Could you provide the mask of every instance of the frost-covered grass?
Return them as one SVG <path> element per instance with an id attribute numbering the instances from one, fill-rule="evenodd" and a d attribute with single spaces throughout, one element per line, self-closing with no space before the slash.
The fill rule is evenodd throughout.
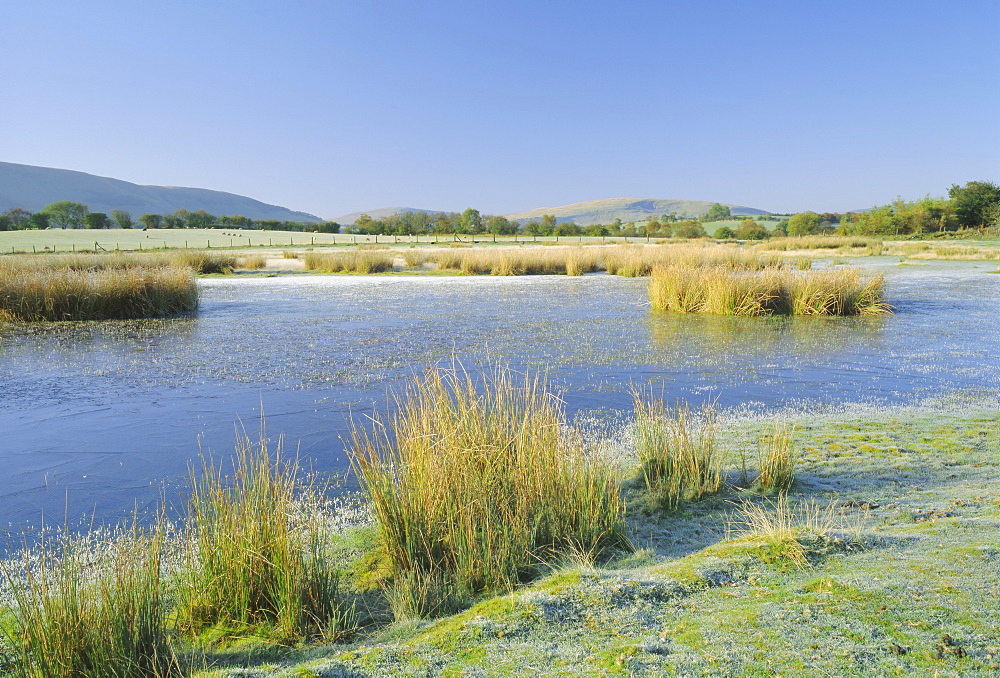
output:
<path id="1" fill-rule="evenodd" d="M 995 675 L 1000 672 L 1000 635 L 994 621 L 1000 617 L 1000 499 L 995 481 L 1000 463 L 1000 409 L 957 404 L 922 408 L 856 408 L 846 412 L 782 413 L 781 420 L 795 429 L 796 483 L 786 497 L 768 499 L 725 485 L 719 493 L 669 514 L 656 509 L 641 482 L 627 488 L 629 532 L 640 551 L 603 564 L 569 560 L 542 580 L 436 621 L 391 625 L 348 646 L 317 648 L 297 661 L 289 656 L 257 668 L 217 669 L 204 676 L 565 675 L 844 675 Z M 719 443 L 728 451 L 727 479 L 738 479 L 741 453 L 754 460 L 763 434 L 775 431 L 772 417 L 721 417 Z"/>
<path id="2" fill-rule="evenodd" d="M 628 535 L 636 550 L 601 560 L 584 550 L 563 552 L 536 569 L 541 578 L 473 597 L 467 609 L 430 620 L 393 621 L 380 586 L 389 576 L 380 529 L 354 508 L 297 502 L 287 525 L 307 525 L 317 515 L 331 527 L 326 538 L 345 593 L 355 602 L 359 628 L 352 638 L 279 646 L 263 632 L 219 643 L 217 638 L 172 636 L 170 649 L 198 678 L 238 676 L 535 675 L 908 675 L 972 676 L 1000 674 L 1000 496 L 996 480 L 1000 466 L 1000 402 L 956 397 L 913 407 L 847 406 L 763 414 L 718 412 L 714 445 L 723 456 L 720 491 L 688 499 L 671 512 L 661 510 L 641 476 L 634 421 L 582 427 L 588 446 L 633 479 L 622 486 Z M 794 461 L 795 481 L 786 492 L 768 496 L 754 488 L 754 467 L 762 450 L 774 449 Z M 165 532 L 164 573 L 184 569 L 184 530 Z M 12 628 L 9 610 L 0 625 Z"/>

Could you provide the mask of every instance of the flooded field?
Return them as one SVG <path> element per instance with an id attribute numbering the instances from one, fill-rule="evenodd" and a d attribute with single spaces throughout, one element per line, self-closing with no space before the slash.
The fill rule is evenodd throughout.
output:
<path id="1" fill-rule="evenodd" d="M 883 257 L 866 264 L 888 271 L 887 294 L 896 314 L 878 318 L 738 318 L 655 313 L 649 310 L 645 280 L 599 275 L 576 277 L 304 276 L 202 279 L 202 304 L 197 316 L 172 320 L 15 325 L 0 329 L 0 524 L 15 532 L 40 520 L 60 522 L 94 512 L 100 521 L 148 508 L 162 499 L 174 503 L 200 447 L 225 458 L 233 447 L 234 425 L 256 430 L 263 407 L 270 436 L 285 435 L 285 448 L 322 473 L 344 473 L 349 467 L 343 448 L 351 417 L 363 423 L 368 412 L 387 409 L 390 391 L 404 387 L 412 373 L 430 365 L 455 359 L 474 371 L 478 363 L 499 361 L 517 368 L 545 369 L 571 412 L 615 416 L 631 409 L 630 386 L 648 384 L 667 399 L 714 400 L 722 407 L 755 410 L 828 407 L 847 402 L 912 402 L 954 394 L 995 394 L 1000 388 L 1000 279 L 995 264 L 930 262 L 906 267 Z"/>

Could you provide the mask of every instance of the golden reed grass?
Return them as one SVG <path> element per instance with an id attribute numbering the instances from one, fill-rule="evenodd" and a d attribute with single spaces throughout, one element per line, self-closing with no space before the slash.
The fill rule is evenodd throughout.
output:
<path id="1" fill-rule="evenodd" d="M 198 293 L 193 273 L 187 268 L 164 267 L 146 268 L 142 267 L 112 268 L 93 270 L 31 268 L 24 270 L 13 270 L 3 266 L 0 270 L 0 314 L 8 321 L 41 321 L 131 319 L 169 316 L 192 311 L 197 308 Z"/>
<path id="2" fill-rule="evenodd" d="M 445 612 L 480 592 L 509 591 L 546 561 L 568 552 L 598 553 L 609 547 L 627 548 L 623 505 L 619 495 L 619 481 L 609 463 L 586 452 L 579 440 L 566 435 L 562 408 L 539 377 L 519 376 L 500 368 L 480 380 L 459 369 L 432 369 L 419 376 L 389 423 L 379 421 L 375 432 L 355 431 L 352 444 L 353 461 L 380 527 L 381 545 L 394 573 L 390 596 L 397 617 L 420 616 Z"/>
<path id="3" fill-rule="evenodd" d="M 676 510 L 685 501 L 695 501 L 719 490 L 722 483 L 722 455 L 715 442 L 716 432 L 716 417 L 712 406 L 705 406 L 700 413 L 694 413 L 687 404 L 679 404 L 673 408 L 667 408 L 661 400 L 636 391 L 633 395 L 636 420 L 633 430 L 633 436 L 644 480 L 653 503 L 665 510 Z"/>
<path id="4" fill-rule="evenodd" d="M 378 273 L 392 270 L 393 264 L 393 259 L 390 253 L 382 251 L 362 250 L 350 250 L 330 253 L 307 252 L 304 257 L 304 265 L 306 270 L 313 270 L 331 272 L 343 272 L 365 274 Z"/>
<path id="5" fill-rule="evenodd" d="M 884 279 L 882 275 L 866 276 L 854 268 L 812 271 L 797 271 L 789 269 L 766 269 L 758 271 L 744 271 L 714 267 L 668 266 L 653 270 L 648 289 L 653 309 L 686 312 L 700 312 L 721 315 L 746 316 L 780 315 L 882 315 L 892 311 L 884 299 Z"/>

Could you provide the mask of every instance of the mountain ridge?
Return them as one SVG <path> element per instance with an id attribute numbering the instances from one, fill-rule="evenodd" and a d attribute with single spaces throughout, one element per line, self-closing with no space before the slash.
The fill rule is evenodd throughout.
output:
<path id="1" fill-rule="evenodd" d="M 208 189 L 184 187 L 144 185 L 78 171 L 5 162 L 0 162 L 0 212 L 15 207 L 36 211 L 55 201 L 68 200 L 85 204 L 91 211 L 110 213 L 114 209 L 125 209 L 136 218 L 142 213 L 169 214 L 181 209 L 192 211 L 202 209 L 213 214 L 240 215 L 255 219 L 271 219 L 295 221 L 322 221 L 318 216 L 259 201 L 246 196 Z"/>

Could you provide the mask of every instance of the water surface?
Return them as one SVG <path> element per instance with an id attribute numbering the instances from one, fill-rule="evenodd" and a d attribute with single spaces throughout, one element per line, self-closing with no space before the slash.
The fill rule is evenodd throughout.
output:
<path id="1" fill-rule="evenodd" d="M 21 325 L 0 329 L 0 524 L 20 528 L 44 515 L 60 520 L 93 511 L 102 520 L 154 505 L 160 497 L 175 503 L 189 465 L 202 447 L 224 457 L 232 449 L 237 421 L 255 431 L 263 405 L 270 435 L 285 434 L 286 445 L 319 471 L 334 473 L 348 469 L 343 443 L 352 416 L 359 422 L 374 409 L 385 410 L 389 391 L 404 387 L 414 373 L 430 365 L 457 360 L 474 369 L 477 363 L 499 361 L 517 368 L 545 368 L 570 411 L 628 411 L 631 385 L 650 384 L 667 399 L 716 400 L 721 406 L 766 409 L 805 404 L 906 402 L 951 392 L 996 392 L 1000 386 L 999 278 L 993 265 L 959 263 L 900 266 L 881 258 L 866 263 L 888 271 L 888 294 L 897 314 L 881 318 L 795 318 L 739 319 L 651 312 L 643 280 L 609 276 L 543 277 L 292 276 L 276 278 L 218 278 L 201 280 L 202 302 L 197 316 L 169 320 Z"/>

